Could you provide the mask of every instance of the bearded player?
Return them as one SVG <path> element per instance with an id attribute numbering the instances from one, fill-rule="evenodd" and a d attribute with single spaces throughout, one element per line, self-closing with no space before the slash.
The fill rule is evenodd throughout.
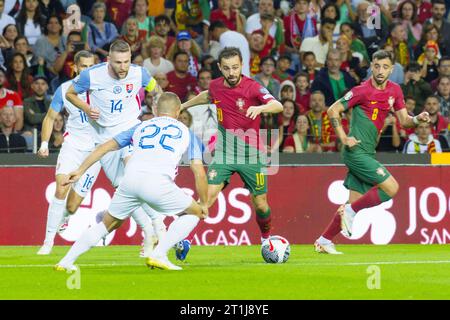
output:
<path id="1" fill-rule="evenodd" d="M 399 189 L 398 183 L 386 168 L 375 159 L 375 151 L 385 119 L 391 110 L 394 111 L 400 123 L 405 128 L 417 126 L 420 122 L 430 122 L 428 113 L 424 112 L 414 117 L 409 116 L 406 110 L 403 94 L 400 86 L 388 80 L 393 70 L 393 56 L 388 52 L 381 50 L 374 53 L 371 65 L 372 74 L 371 78 L 349 91 L 345 96 L 334 103 L 327 111 L 332 125 L 338 137 L 343 144 L 342 159 L 348 170 L 344 185 L 351 192 L 347 203 L 340 206 L 326 230 L 315 242 L 315 250 L 320 253 L 337 254 L 343 254 L 335 249 L 332 239 L 340 232 L 346 237 L 350 238 L 352 234 L 352 226 L 355 215 L 361 210 L 373 207 L 391 199 L 395 196 Z M 350 131 L 347 136 L 342 126 L 340 115 L 352 107 L 352 117 Z"/>
<path id="2" fill-rule="evenodd" d="M 213 204 L 224 187 L 229 183 L 231 176 L 235 173 L 239 174 L 245 185 L 252 195 L 252 203 L 256 213 L 256 219 L 261 232 L 261 242 L 270 237 L 271 221 L 271 211 L 267 201 L 267 189 L 266 166 L 264 162 L 265 152 L 262 146 L 263 142 L 259 133 L 261 113 L 280 113 L 284 107 L 270 94 L 268 90 L 252 79 L 242 75 L 242 56 L 239 48 L 227 47 L 220 52 L 218 60 L 218 66 L 223 76 L 212 81 L 208 90 L 204 91 L 182 105 L 183 110 L 194 106 L 212 103 L 217 104 L 218 136 L 214 157 L 208 169 L 208 207 Z"/>

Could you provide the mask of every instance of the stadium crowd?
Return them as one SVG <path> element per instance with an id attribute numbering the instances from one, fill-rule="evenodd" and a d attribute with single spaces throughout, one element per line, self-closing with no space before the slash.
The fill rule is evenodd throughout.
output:
<path id="1" fill-rule="evenodd" d="M 277 115 L 261 115 L 261 129 L 279 130 L 278 140 L 271 147 L 282 152 L 337 152 L 340 148 L 326 112 L 327 108 L 350 89 L 368 78 L 372 54 L 380 48 L 391 52 L 396 62 L 390 80 L 401 85 L 409 113 L 414 116 L 425 110 L 431 115 L 431 124 L 422 124 L 415 129 L 404 130 L 393 113 L 386 119 L 377 151 L 413 153 L 449 152 L 450 64 L 450 0 L 374 0 L 134 0 L 0 0 L 0 152 L 32 152 L 34 138 L 39 132 L 53 93 L 60 84 L 74 77 L 74 53 L 84 49 L 95 52 L 97 62 L 106 61 L 110 44 L 119 37 L 130 44 L 133 62 L 146 68 L 165 91 L 175 92 L 183 102 L 209 87 L 210 81 L 221 75 L 215 62 L 222 47 L 231 46 L 239 47 L 243 55 L 244 74 L 255 79 L 283 104 L 284 111 Z M 213 146 L 217 121 L 214 104 L 183 111 L 182 118 L 195 132 L 200 133 L 205 145 Z M 64 139 L 64 113 L 55 123 L 49 150 L 57 152 Z M 152 118 L 151 96 L 141 92 L 142 120 Z M 344 128 L 348 130 L 351 118 L 351 109 L 343 117 Z"/>

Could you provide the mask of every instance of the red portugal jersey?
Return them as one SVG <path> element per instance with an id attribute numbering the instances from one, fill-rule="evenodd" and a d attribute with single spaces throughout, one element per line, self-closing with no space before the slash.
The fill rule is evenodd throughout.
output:
<path id="1" fill-rule="evenodd" d="M 0 111 L 3 107 L 7 106 L 12 107 L 17 107 L 22 108 L 23 106 L 22 100 L 20 96 L 17 92 L 8 89 L 4 89 L 5 96 L 1 97 L 0 98 Z"/>
<path id="2" fill-rule="evenodd" d="M 349 134 L 362 142 L 353 148 L 356 150 L 369 153 L 375 153 L 375 149 L 378 141 L 378 135 L 380 134 L 384 124 L 384 121 L 390 111 L 397 111 L 405 108 L 405 103 L 402 90 L 399 85 L 388 80 L 385 90 L 379 90 L 372 85 L 372 80 L 370 79 L 357 86 L 350 90 L 340 101 L 348 108 L 353 108 L 352 113 L 351 125 Z"/>
<path id="3" fill-rule="evenodd" d="M 225 134 L 240 138 L 247 146 L 255 147 L 261 150 L 263 149 L 258 140 L 260 132 L 260 118 L 259 116 L 254 120 L 246 116 L 247 109 L 252 106 L 258 106 L 266 104 L 275 98 L 269 92 L 269 91 L 254 80 L 243 75 L 241 81 L 236 87 L 230 88 L 225 86 L 223 77 L 218 78 L 211 81 L 209 89 L 210 101 L 215 104 L 217 108 L 217 116 L 219 133 Z M 233 152 L 239 152 L 236 148 Z"/>

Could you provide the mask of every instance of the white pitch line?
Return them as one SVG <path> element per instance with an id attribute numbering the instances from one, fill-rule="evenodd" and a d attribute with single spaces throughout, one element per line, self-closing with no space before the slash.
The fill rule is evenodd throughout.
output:
<path id="1" fill-rule="evenodd" d="M 450 264 L 450 260 L 434 260 L 428 261 L 426 260 L 422 261 L 384 261 L 362 262 L 334 263 L 287 263 L 291 265 L 302 266 L 352 266 L 375 265 L 390 265 L 413 264 Z M 77 264 L 78 266 L 83 267 L 98 267 L 139 266 L 145 266 L 144 263 L 135 264 L 129 263 L 125 264 L 115 263 L 105 264 Z M 40 265 L 34 264 L 28 265 L 0 265 L 0 269 L 3 268 L 50 268 L 54 266 L 53 264 L 44 264 Z M 207 265 L 203 264 L 190 264 L 190 266 L 196 266 L 200 267 L 207 266 L 222 266 L 220 267 L 227 266 L 227 264 L 214 264 L 212 263 Z M 265 263 L 241 263 L 241 265 L 268 265 Z"/>

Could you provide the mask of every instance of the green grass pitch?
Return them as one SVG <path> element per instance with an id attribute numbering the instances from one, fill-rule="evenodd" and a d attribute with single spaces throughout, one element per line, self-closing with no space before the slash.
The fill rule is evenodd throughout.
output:
<path id="1" fill-rule="evenodd" d="M 340 257 L 314 253 L 312 245 L 292 245 L 288 263 L 276 265 L 264 263 L 258 246 L 224 247 L 193 246 L 186 262 L 181 264 L 183 271 L 150 270 L 146 267 L 143 259 L 138 257 L 140 247 L 133 246 L 96 247 L 81 257 L 77 262 L 81 270 L 78 283 L 69 274 L 56 272 L 51 268 L 67 251 L 69 247 L 55 247 L 51 256 L 36 256 L 37 247 L 0 247 L 0 299 L 185 299 L 189 300 L 230 299 L 260 299 L 265 300 L 296 299 L 450 299 L 450 257 L 447 245 L 389 245 L 385 246 L 363 245 L 342 245 L 337 248 L 346 253 Z M 80 288 L 69 289 L 67 283 L 71 284 Z M 175 263 L 173 250 L 169 258 Z"/>

